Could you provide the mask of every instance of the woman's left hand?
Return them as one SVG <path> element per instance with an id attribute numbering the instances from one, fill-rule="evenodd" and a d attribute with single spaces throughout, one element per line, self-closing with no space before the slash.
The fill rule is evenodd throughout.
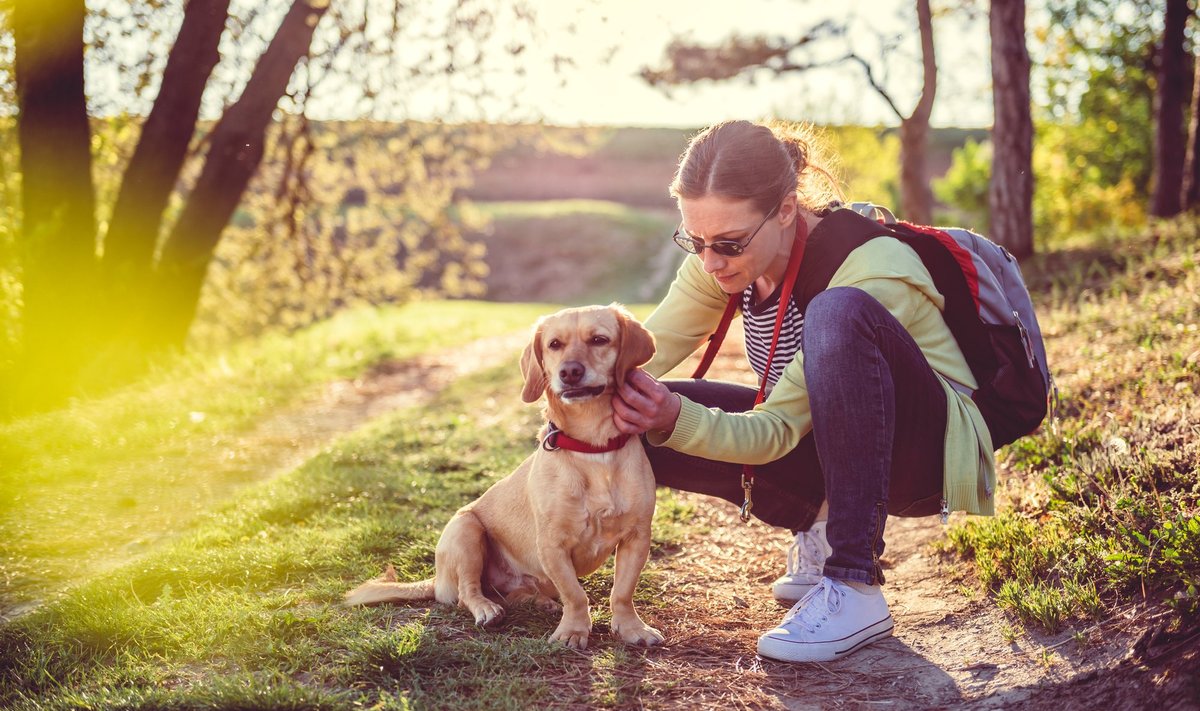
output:
<path id="1" fill-rule="evenodd" d="M 674 429 L 681 407 L 680 399 L 665 386 L 640 369 L 636 368 L 629 372 L 625 382 L 618 384 L 616 395 L 613 399 L 614 422 L 618 430 L 627 434 L 640 434 L 650 430 L 670 433 Z"/>

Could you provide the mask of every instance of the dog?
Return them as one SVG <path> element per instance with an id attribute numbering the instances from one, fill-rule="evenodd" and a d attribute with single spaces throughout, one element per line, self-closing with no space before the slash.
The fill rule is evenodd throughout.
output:
<path id="1" fill-rule="evenodd" d="M 479 626 L 493 625 L 504 617 L 504 607 L 484 593 L 493 591 L 507 606 L 530 601 L 542 609 L 563 612 L 551 639 L 574 649 L 585 649 L 591 629 L 589 601 L 578 579 L 594 571 L 616 552 L 615 570 L 611 596 L 611 628 L 625 643 L 650 646 L 662 643 L 663 634 L 644 623 L 634 608 L 632 593 L 648 557 L 656 486 L 640 437 L 621 435 L 613 423 L 611 402 L 616 386 L 633 367 L 646 363 L 654 353 L 654 338 L 626 309 L 616 304 L 566 309 L 539 319 L 519 362 L 524 378 L 522 399 L 529 404 L 545 396 L 548 421 L 540 433 L 542 444 L 517 469 L 457 512 L 443 530 L 435 551 L 435 577 L 412 583 L 397 582 L 393 568 L 345 594 L 348 606 L 433 599 L 440 603 L 466 606 Z"/>

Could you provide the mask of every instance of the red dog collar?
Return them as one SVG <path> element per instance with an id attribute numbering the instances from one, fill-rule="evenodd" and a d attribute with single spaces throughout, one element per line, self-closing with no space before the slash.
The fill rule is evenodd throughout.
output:
<path id="1" fill-rule="evenodd" d="M 618 450 L 627 442 L 631 435 L 623 434 L 612 438 L 602 445 L 598 446 L 572 438 L 558 428 L 555 424 L 551 422 L 547 433 L 542 442 L 542 447 L 547 451 L 554 451 L 560 449 L 584 453 L 604 453 Z"/>

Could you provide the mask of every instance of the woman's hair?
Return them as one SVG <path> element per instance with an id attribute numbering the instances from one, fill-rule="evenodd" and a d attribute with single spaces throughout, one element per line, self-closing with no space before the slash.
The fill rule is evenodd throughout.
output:
<path id="1" fill-rule="evenodd" d="M 816 211 L 843 197 L 836 178 L 823 165 L 816 133 L 811 125 L 777 121 L 761 124 L 739 120 L 716 123 L 693 137 L 681 158 L 669 193 L 676 198 L 698 198 L 708 195 L 751 200 L 764 214 L 775 208 L 789 192 L 795 192 L 801 207 Z"/>

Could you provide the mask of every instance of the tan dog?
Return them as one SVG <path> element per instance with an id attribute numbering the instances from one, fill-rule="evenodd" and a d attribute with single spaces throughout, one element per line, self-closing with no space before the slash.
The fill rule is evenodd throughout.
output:
<path id="1" fill-rule="evenodd" d="M 546 394 L 548 418 L 562 433 L 542 428 L 543 444 L 512 473 L 456 513 L 442 533 L 435 552 L 435 577 L 421 582 L 398 583 L 390 566 L 383 578 L 365 583 L 346 594 L 347 605 L 429 599 L 466 606 L 480 626 L 501 620 L 505 609 L 483 593 L 495 591 L 509 605 L 532 599 L 542 609 L 558 610 L 561 599 L 562 619 L 550 639 L 578 649 L 585 649 L 591 627 L 588 597 L 577 579 L 594 571 L 616 551 L 615 573 L 611 595 L 612 628 L 626 643 L 654 645 L 664 641 L 661 633 L 641 621 L 631 601 L 636 583 L 648 556 L 656 485 L 639 437 L 621 437 L 613 422 L 611 402 L 615 386 L 631 368 L 646 362 L 654 352 L 653 337 L 623 308 L 617 305 L 567 309 L 540 319 L 520 362 L 524 376 L 523 401 L 534 402 Z M 588 448 L 611 449 L 600 454 L 569 450 L 582 442 Z"/>

